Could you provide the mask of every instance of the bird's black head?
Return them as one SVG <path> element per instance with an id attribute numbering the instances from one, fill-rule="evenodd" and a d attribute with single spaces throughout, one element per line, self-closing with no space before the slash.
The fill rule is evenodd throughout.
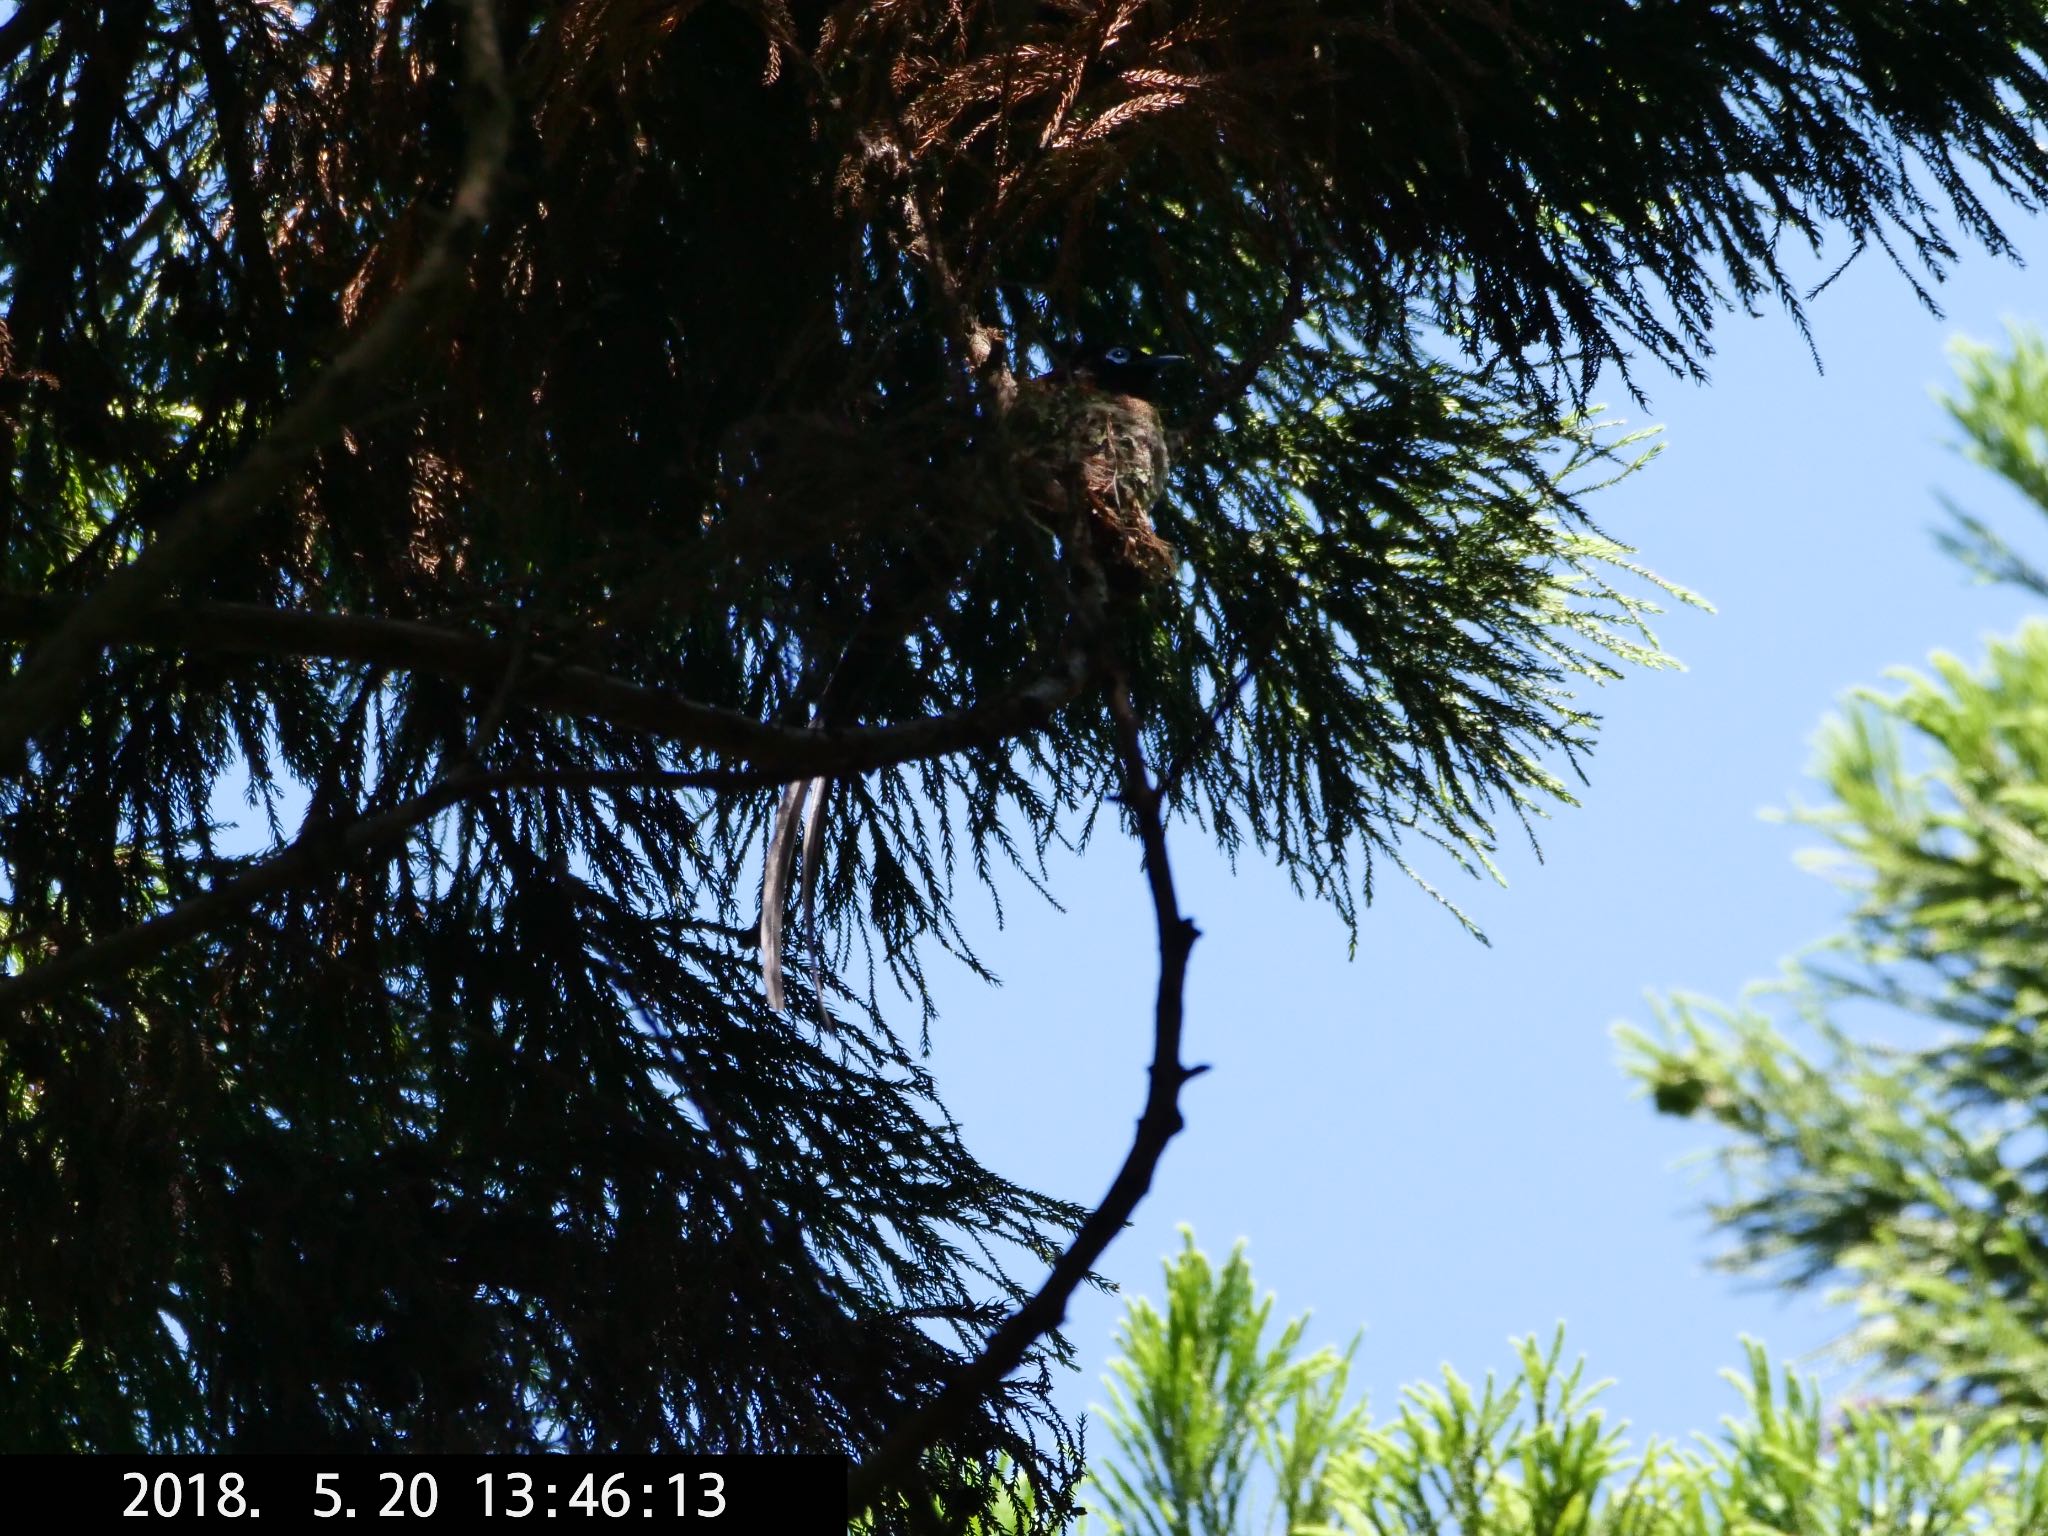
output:
<path id="1" fill-rule="evenodd" d="M 1154 354 L 1123 343 L 1097 347 L 1091 346 L 1080 349 L 1069 366 L 1070 376 L 1108 391 L 1150 400 L 1164 375 L 1186 359 L 1176 354 Z"/>

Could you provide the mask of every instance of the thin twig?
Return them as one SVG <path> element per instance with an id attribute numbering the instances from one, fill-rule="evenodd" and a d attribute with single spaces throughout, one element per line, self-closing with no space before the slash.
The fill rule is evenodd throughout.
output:
<path id="1" fill-rule="evenodd" d="M 466 0 L 468 23 L 463 29 L 469 145 L 449 213 L 414 273 L 368 329 L 319 374 L 312 386 L 225 476 L 185 506 L 134 561 L 113 573 L 30 654 L 0 699 L 0 770 L 19 767 L 29 739 L 73 700 L 75 683 L 101 648 L 138 628 L 162 591 L 215 555 L 221 544 L 256 516 L 307 455 L 337 434 L 367 390 L 426 328 L 442 288 L 456 274 L 485 223 L 492 192 L 510 144 L 512 113 L 490 0 Z"/>
<path id="2" fill-rule="evenodd" d="M 146 129 L 125 107 L 119 116 L 122 125 L 186 226 L 210 251 L 224 274 L 232 276 L 239 271 L 239 263 L 228 253 L 165 153 L 150 138 Z"/>
<path id="3" fill-rule="evenodd" d="M 199 0 L 190 7 L 190 28 L 206 83 L 206 98 L 216 121 L 221 166 L 229 193 L 234 238 L 243 274 L 255 299 L 264 336 L 284 304 L 284 290 L 268 241 L 251 160 L 248 114 L 235 70 L 228 56 L 226 32 L 214 0 Z M 253 43 L 244 42 L 244 51 L 253 49 Z"/>
<path id="4" fill-rule="evenodd" d="M 1219 691 L 1202 725 L 1161 773 L 1157 791 L 1162 802 L 1169 804 L 1176 799 L 1181 781 L 1199 759 L 1214 748 L 1222 732 L 1224 724 L 1254 677 L 1254 663 L 1248 660 L 1229 686 Z"/>
<path id="5" fill-rule="evenodd" d="M 1257 382 L 1258 376 L 1295 338 L 1296 329 L 1307 312 L 1311 256 L 1310 248 L 1302 241 L 1291 208 L 1283 207 L 1279 218 L 1289 247 L 1286 269 L 1287 293 L 1272 324 L 1258 341 L 1219 378 L 1209 381 L 1187 414 L 1192 425 L 1184 440 L 1189 447 L 1215 434 L 1220 413 L 1226 405 L 1236 401 Z M 1197 338 L 1188 332 L 1179 315 L 1174 313 L 1176 339 L 1189 353 L 1198 355 Z"/>
<path id="6" fill-rule="evenodd" d="M 1068 1302 L 1146 1196 L 1165 1147 L 1184 1124 L 1177 1102 L 1181 1086 L 1207 1068 L 1182 1066 L 1180 1059 L 1187 963 L 1198 930 L 1178 909 L 1158 794 L 1146 768 L 1139 724 L 1124 676 L 1114 674 L 1109 699 L 1121 761 L 1124 799 L 1138 832 L 1156 919 L 1160 957 L 1149 1090 L 1131 1148 L 1102 1202 L 1085 1220 L 1039 1290 L 991 1334 L 980 1354 L 954 1374 L 950 1382 L 891 1429 L 875 1452 L 852 1469 L 849 1482 L 849 1517 L 857 1517 L 872 1507 L 943 1431 L 981 1402 L 1023 1361 L 1033 1343 L 1063 1323 Z"/>

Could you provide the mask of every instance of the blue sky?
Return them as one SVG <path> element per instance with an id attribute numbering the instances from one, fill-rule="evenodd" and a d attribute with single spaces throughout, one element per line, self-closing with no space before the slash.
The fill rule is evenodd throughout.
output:
<path id="1" fill-rule="evenodd" d="M 1654 1115 L 1618 1071 L 1613 1024 L 1650 1021 L 1647 993 L 1684 989 L 1727 999 L 1839 924 L 1844 898 L 1793 860 L 1814 838 L 1759 814 L 1819 794 L 1806 775 L 1814 729 L 1844 691 L 1943 648 L 1970 658 L 2032 609 L 2025 595 L 1977 585 L 1933 546 L 1941 490 L 2034 550 L 2048 547 L 2048 526 L 1951 447 L 1956 434 L 1932 396 L 1951 376 L 1950 337 L 2000 338 L 2007 317 L 2048 322 L 2048 296 L 2026 268 L 1971 250 L 1937 292 L 1945 317 L 1920 309 L 1904 279 L 1871 252 L 1809 307 L 1824 373 L 1786 315 L 1725 321 L 1707 387 L 1645 373 L 1649 410 L 1608 389 L 1616 415 L 1665 427 L 1662 456 L 1588 508 L 1651 567 L 1712 599 L 1719 613 L 1669 612 L 1659 633 L 1687 671 L 1636 675 L 1601 692 L 1604 736 L 1579 799 L 1542 830 L 1543 863 L 1514 841 L 1503 848 L 1504 891 L 1442 874 L 1493 939 L 1487 949 L 1391 870 L 1348 958 L 1343 926 L 1255 860 L 1232 871 L 1191 825 L 1171 831 L 1184 906 L 1204 930 L 1190 973 L 1187 1059 L 1214 1067 L 1183 1092 L 1188 1125 L 1104 1271 L 1127 1290 L 1158 1296 L 1160 1264 L 1185 1221 L 1217 1256 L 1242 1236 L 1282 1316 L 1314 1310 L 1309 1340 L 1341 1343 L 1366 1326 L 1353 1377 L 1385 1413 L 1403 1385 L 1453 1364 L 1469 1378 L 1513 1366 L 1508 1338 L 1563 1323 L 1635 1439 L 1710 1430 L 1740 1403 L 1719 1372 L 1740 1362 L 1743 1333 L 1833 1382 L 1848 1380 L 1811 1357 L 1845 1321 L 1820 1303 L 1709 1270 L 1705 1170 L 1678 1166 L 1707 1133 Z M 1018 893 L 1005 932 L 980 932 L 1003 989 L 942 969 L 931 1066 L 972 1147 L 999 1172 L 1092 1204 L 1120 1161 L 1143 1096 L 1156 951 L 1134 847 L 1102 835 L 1085 856 L 1052 865 L 1064 916 Z M 1084 1294 L 1068 1319 L 1083 1367 L 1059 1388 L 1068 1411 L 1097 1402 L 1121 1299 Z M 2020 249 L 2048 259 L 2048 227 L 2013 214 Z"/>

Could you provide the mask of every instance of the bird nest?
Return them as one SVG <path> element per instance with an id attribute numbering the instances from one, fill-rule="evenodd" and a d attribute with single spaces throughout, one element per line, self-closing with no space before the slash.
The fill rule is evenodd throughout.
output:
<path id="1" fill-rule="evenodd" d="M 1032 512 L 1062 539 L 1077 542 L 1120 590 L 1134 590 L 1169 578 L 1178 562 L 1177 550 L 1156 532 L 1150 512 L 1164 494 L 1170 463 L 1169 437 L 1154 406 L 1139 398 L 1051 380 L 1038 380 L 1021 387 L 1007 422 L 1015 484 Z"/>
<path id="2" fill-rule="evenodd" d="M 927 408 L 871 422 L 803 412 L 752 419 L 732 436 L 725 459 L 723 536 L 750 552 L 796 559 L 829 551 L 834 562 L 909 559 L 932 579 L 947 582 L 1006 523 L 1018 537 L 1035 525 L 1096 566 L 1115 590 L 1135 591 L 1169 578 L 1177 562 L 1176 548 L 1157 534 L 1149 513 L 1164 491 L 1169 465 L 1168 435 L 1155 408 L 1141 399 L 1054 380 L 1035 380 L 1021 386 L 992 439 L 964 412 Z"/>

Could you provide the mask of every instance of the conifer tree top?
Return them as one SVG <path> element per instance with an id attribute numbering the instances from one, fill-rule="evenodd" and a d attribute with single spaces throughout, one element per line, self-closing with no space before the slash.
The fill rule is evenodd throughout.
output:
<path id="1" fill-rule="evenodd" d="M 926 1003 L 933 946 L 973 958 L 955 910 L 962 878 L 1012 894 L 1051 843 L 1118 820 L 1146 843 L 1166 960 L 1146 1158 L 1178 1125 L 1169 825 L 1270 857 L 1354 921 L 1379 869 L 1427 844 L 1482 870 L 1502 819 L 1541 816 L 1593 736 L 1583 688 L 1658 657 L 1636 568 L 1586 521 L 1579 495 L 1635 453 L 1583 409 L 1602 368 L 1701 366 L 1716 315 L 1794 294 L 1783 252 L 1877 247 L 1926 282 L 1965 239 L 2005 247 L 1979 185 L 2039 199 L 2048 12 L 2003 0 L 1653 4 L 1606 0 L 748 0 L 536 5 L 519 0 L 23 0 L 0 21 L 0 628 L 17 661 L 0 694 L 0 1230 L 49 1235 L 0 1265 L 0 1331 L 31 1391 L 0 1406 L 9 1446 L 840 1447 L 864 1466 L 880 1531 L 911 1528 L 928 1487 L 1010 1455 L 1059 1503 L 1076 1457 L 1044 1394 L 1063 1299 L 1121 1220 L 1022 1191 L 972 1159 L 884 1005 Z M 1088 605 L 1074 541 L 1029 514 L 1001 448 L 1016 395 L 1075 334 L 1193 358 L 1160 410 L 1174 430 L 1172 485 L 1149 514 L 1172 569 L 1126 601 Z M 778 1020 L 755 990 L 760 846 L 782 783 L 833 778 L 818 894 L 825 959 Z M 902 1438 L 941 1402 L 948 1458 Z M 235 805 L 262 847 L 221 835 Z"/>

